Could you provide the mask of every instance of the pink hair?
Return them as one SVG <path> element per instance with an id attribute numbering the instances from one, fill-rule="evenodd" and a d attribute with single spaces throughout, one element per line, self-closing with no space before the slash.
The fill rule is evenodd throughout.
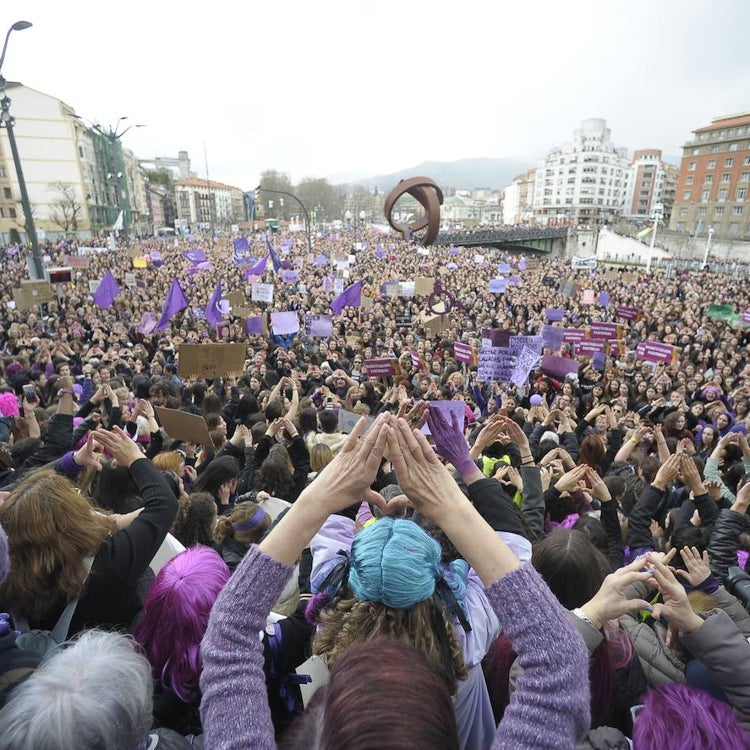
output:
<path id="1" fill-rule="evenodd" d="M 19 403 L 17 397 L 12 392 L 4 392 L 0 394 L 0 414 L 4 417 L 12 416 L 15 417 L 20 417 Z"/>
<path id="2" fill-rule="evenodd" d="M 162 568 L 148 593 L 143 610 L 143 618 L 135 629 L 134 637 L 141 645 L 152 666 L 154 674 L 165 688 L 171 691 L 186 704 L 198 698 L 198 685 L 202 667 L 200 648 L 213 604 L 231 575 L 227 566 L 216 551 L 208 547 L 197 546 L 188 549 L 175 557 Z"/>

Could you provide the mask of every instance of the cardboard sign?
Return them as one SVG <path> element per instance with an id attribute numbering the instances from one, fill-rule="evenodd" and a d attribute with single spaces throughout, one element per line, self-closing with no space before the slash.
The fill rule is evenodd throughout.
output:
<path id="1" fill-rule="evenodd" d="M 13 296 L 16 303 L 16 309 L 25 310 L 31 309 L 37 305 L 54 300 L 54 293 L 49 282 L 41 280 L 22 281 L 21 287 L 13 289 Z"/>
<path id="2" fill-rule="evenodd" d="M 592 270 L 597 268 L 597 261 L 595 257 L 591 256 L 587 257 L 573 257 L 571 260 L 571 267 L 574 269 L 590 269 Z"/>
<path id="3" fill-rule="evenodd" d="M 245 318 L 253 316 L 254 312 L 252 308 L 237 306 L 232 305 L 232 315 L 238 318 Z"/>
<path id="4" fill-rule="evenodd" d="M 195 376 L 199 378 L 209 378 L 222 377 L 230 373 L 243 372 L 246 353 L 246 346 L 243 342 L 233 344 L 180 344 L 178 351 L 179 358 L 178 363 L 179 375 L 184 378 Z"/>
<path id="5" fill-rule="evenodd" d="M 434 277 L 417 277 L 415 280 L 415 295 L 430 295 L 434 293 L 435 279 Z"/>
<path id="6" fill-rule="evenodd" d="M 225 297 L 229 302 L 232 307 L 238 306 L 242 306 L 246 300 L 245 295 L 237 291 L 233 291 L 226 293 Z"/>
<path id="7" fill-rule="evenodd" d="M 365 371 L 369 377 L 389 377 L 394 373 L 392 361 L 393 360 L 387 359 L 364 360 L 364 367 Z"/>
<path id="8" fill-rule="evenodd" d="M 295 669 L 295 673 L 300 677 L 305 676 L 306 680 L 300 679 L 299 686 L 304 708 L 306 708 L 317 690 L 329 682 L 329 671 L 325 659 L 319 655 L 313 655 Z"/>
<path id="9" fill-rule="evenodd" d="M 90 263 L 90 258 L 85 256 L 78 257 L 80 256 L 65 255 L 64 258 L 64 262 L 65 264 L 74 268 L 88 268 Z"/>
<path id="10" fill-rule="evenodd" d="M 360 307 L 363 309 L 370 309 L 373 307 L 374 301 L 373 297 L 362 295 L 360 302 Z"/>
<path id="11" fill-rule="evenodd" d="M 156 406 L 154 410 L 158 419 L 170 438 L 193 442 L 200 445 L 212 446 L 207 425 L 203 416 L 189 413 L 184 411 Z"/>

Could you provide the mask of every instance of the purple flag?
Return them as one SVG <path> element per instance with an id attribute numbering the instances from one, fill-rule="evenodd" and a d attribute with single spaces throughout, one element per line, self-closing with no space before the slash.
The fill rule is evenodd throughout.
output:
<path id="1" fill-rule="evenodd" d="M 334 290 L 334 281 L 332 277 L 326 276 L 323 280 L 323 288 L 324 292 L 330 292 Z"/>
<path id="2" fill-rule="evenodd" d="M 266 269 L 267 262 L 269 257 L 270 256 L 266 255 L 252 267 L 247 269 L 243 275 L 243 277 L 247 282 L 248 276 L 262 276 Z"/>
<path id="3" fill-rule="evenodd" d="M 277 272 L 281 267 L 282 264 L 273 246 L 270 241 L 269 237 L 266 234 L 266 241 L 268 249 L 274 268 Z"/>
<path id="4" fill-rule="evenodd" d="M 386 257 L 386 251 L 380 247 L 380 248 L 376 250 L 376 256 L 378 259 L 382 259 Z"/>
<path id="5" fill-rule="evenodd" d="M 549 321 L 556 321 L 558 322 L 562 320 L 565 314 L 565 310 L 558 308 L 546 308 L 546 316 Z"/>
<path id="6" fill-rule="evenodd" d="M 16 255 L 18 254 L 20 249 L 18 244 L 15 244 L 15 245 L 8 247 L 7 252 L 8 255 Z"/>
<path id="7" fill-rule="evenodd" d="M 452 255 L 457 255 L 459 252 L 459 248 L 458 248 L 454 246 L 449 248 L 449 253 Z"/>
<path id="8" fill-rule="evenodd" d="M 315 261 L 314 262 L 316 266 L 324 266 L 327 264 L 328 260 L 326 256 L 322 254 L 320 254 L 315 257 Z"/>
<path id="9" fill-rule="evenodd" d="M 210 298 L 208 304 L 205 309 L 205 318 L 215 329 L 217 325 L 222 319 L 222 313 L 220 307 L 221 296 L 222 294 L 221 281 L 219 280 L 216 285 L 215 289 Z"/>
<path id="10" fill-rule="evenodd" d="M 245 252 L 249 250 L 249 245 L 248 241 L 246 237 L 240 237 L 233 240 L 233 248 L 236 253 L 240 253 Z"/>
<path id="11" fill-rule="evenodd" d="M 194 265 L 203 262 L 207 260 L 205 253 L 202 249 L 198 248 L 184 252 L 184 256 L 190 260 Z"/>
<path id="12" fill-rule="evenodd" d="M 96 305 L 103 309 L 109 308 L 120 291 L 120 290 L 111 272 L 107 272 L 100 282 L 93 296 L 93 300 Z"/>
<path id="13" fill-rule="evenodd" d="M 358 281 L 348 287 L 337 297 L 332 301 L 330 306 L 332 311 L 336 314 L 340 314 L 344 307 L 349 306 L 359 307 L 361 303 L 362 282 Z"/>
<path id="14" fill-rule="evenodd" d="M 604 352 L 594 352 L 592 355 L 592 364 L 595 369 L 599 370 L 603 370 L 605 366 L 606 362 L 606 356 Z"/>
<path id="15" fill-rule="evenodd" d="M 610 296 L 608 292 L 604 291 L 599 293 L 598 302 L 599 306 L 603 307 L 607 307 L 610 302 Z"/>
<path id="16" fill-rule="evenodd" d="M 246 324 L 245 322 L 246 332 L 249 335 L 263 335 L 263 316 L 252 317 L 246 318 Z"/>
<path id="17" fill-rule="evenodd" d="M 520 270 L 526 270 L 527 265 L 526 260 L 525 258 L 521 258 L 518 263 L 518 266 Z"/>
<path id="18" fill-rule="evenodd" d="M 171 287 L 164 304 L 161 317 L 155 329 L 157 331 L 165 330 L 168 326 L 170 320 L 175 314 L 188 307 L 188 302 L 180 285 L 176 277 L 173 279 Z"/>
<path id="19" fill-rule="evenodd" d="M 137 332 L 144 335 L 150 335 L 155 330 L 157 323 L 157 318 L 155 313 L 151 312 L 144 312 L 137 327 Z"/>
<path id="20" fill-rule="evenodd" d="M 498 294 L 505 293 L 507 284 L 507 279 L 503 278 L 494 278 L 489 280 L 488 291 L 492 294 Z"/>

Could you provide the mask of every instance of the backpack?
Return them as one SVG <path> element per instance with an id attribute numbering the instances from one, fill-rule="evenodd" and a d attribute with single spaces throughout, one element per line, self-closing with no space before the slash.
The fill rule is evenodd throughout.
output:
<path id="1" fill-rule="evenodd" d="M 79 596 L 67 604 L 52 630 L 31 629 L 25 617 L 13 615 L 14 626 L 22 633 L 16 638 L 16 645 L 25 651 L 43 658 L 53 654 L 60 649 L 62 644 L 67 640 L 69 628 L 79 601 Z M 89 556 L 84 560 L 87 576 L 93 563 L 93 557 Z"/>

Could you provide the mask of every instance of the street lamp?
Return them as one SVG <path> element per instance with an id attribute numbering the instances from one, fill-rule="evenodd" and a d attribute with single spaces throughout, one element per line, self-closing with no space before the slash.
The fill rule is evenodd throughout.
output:
<path id="1" fill-rule="evenodd" d="M 27 237 L 31 245 L 34 264 L 34 274 L 36 279 L 40 280 L 44 278 L 44 269 L 42 256 L 39 246 L 29 198 L 13 128 L 14 120 L 10 113 L 10 105 L 11 101 L 6 94 L 6 81 L 1 72 L 10 36 L 13 31 L 24 30 L 32 26 L 31 22 L 25 21 L 17 21 L 7 31 L 0 59 L 0 127 L 4 127 L 7 131 L 21 196 L 21 200 L 25 219 L 25 226 Z"/>
<path id="2" fill-rule="evenodd" d="M 653 216 L 653 220 L 654 220 L 650 245 L 646 268 L 646 272 L 650 272 L 653 258 L 656 236 L 658 224 L 662 217 L 661 213 L 655 212 Z"/>
<path id="3" fill-rule="evenodd" d="M 708 260 L 712 239 L 714 232 L 713 226 L 709 226 L 707 235 L 707 239 L 705 251 L 702 266 L 702 271 L 706 268 Z"/>
<path id="4" fill-rule="evenodd" d="M 259 185 L 255 190 L 256 195 L 262 192 L 271 193 L 289 197 L 296 201 L 300 206 L 305 217 L 308 253 L 312 253 L 310 219 L 309 214 L 307 209 L 300 199 L 295 195 L 289 192 L 265 188 Z M 271 201 L 269 201 L 269 209 L 273 205 Z M 281 199 L 280 204 L 283 208 L 283 199 Z"/>

